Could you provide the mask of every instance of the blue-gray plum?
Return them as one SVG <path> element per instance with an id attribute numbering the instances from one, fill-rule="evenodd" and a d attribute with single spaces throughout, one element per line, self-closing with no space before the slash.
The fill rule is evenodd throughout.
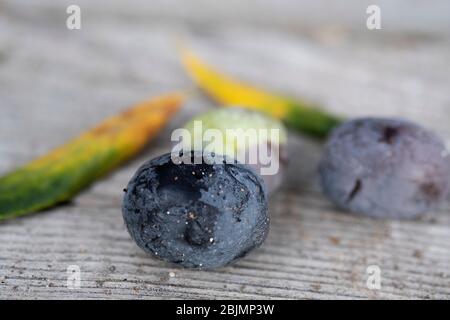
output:
<path id="1" fill-rule="evenodd" d="M 413 123 L 398 119 L 370 118 L 362 118 L 349 121 L 336 128 L 331 134 L 326 146 L 319 168 L 322 188 L 326 196 L 339 207 L 345 210 L 363 215 L 379 218 L 413 218 L 437 207 L 448 196 L 450 180 L 450 158 L 443 142 L 432 132 Z"/>
<path id="2" fill-rule="evenodd" d="M 159 258 L 185 267 L 198 268 L 212 268 L 224 266 L 241 257 L 262 244 L 268 232 L 269 222 L 266 191 L 262 179 L 249 168 L 238 163 L 225 161 L 212 163 L 211 158 L 206 161 L 197 157 L 209 157 L 200 153 L 190 152 L 192 164 L 173 161 L 170 152 L 147 162 L 139 168 L 125 190 L 122 212 L 127 229 L 139 247 Z"/>

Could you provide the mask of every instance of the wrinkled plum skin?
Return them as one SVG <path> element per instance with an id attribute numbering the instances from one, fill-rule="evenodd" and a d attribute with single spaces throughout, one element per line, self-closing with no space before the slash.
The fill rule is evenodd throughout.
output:
<path id="1" fill-rule="evenodd" d="M 325 151 L 319 167 L 322 188 L 326 196 L 342 209 L 359 214 L 377 218 L 414 218 L 430 210 L 434 209 L 448 196 L 450 180 L 450 160 L 444 144 L 438 137 L 431 132 L 415 124 L 401 120 L 373 118 L 363 118 L 350 121 L 345 123 L 333 131 L 325 147 Z"/>
<path id="2" fill-rule="evenodd" d="M 139 247 L 159 258 L 185 267 L 196 268 L 212 268 L 224 266 L 262 244 L 268 232 L 269 224 L 266 194 L 262 180 L 252 171 L 240 164 L 174 164 L 168 153 L 146 163 L 139 169 L 129 183 L 124 198 L 122 212 L 128 231 Z"/>

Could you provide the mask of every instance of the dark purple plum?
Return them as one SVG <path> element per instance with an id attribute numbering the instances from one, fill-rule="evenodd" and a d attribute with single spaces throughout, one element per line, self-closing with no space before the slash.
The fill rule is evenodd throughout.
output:
<path id="1" fill-rule="evenodd" d="M 414 218 L 428 211 L 436 208 L 448 196 L 450 180 L 450 158 L 443 142 L 433 133 L 413 123 L 397 119 L 369 118 L 363 118 L 346 122 L 333 131 L 327 143 L 319 168 L 322 187 L 325 195 L 339 207 L 348 211 L 367 216 L 379 218 Z"/>
<path id="2" fill-rule="evenodd" d="M 145 163 L 136 173 L 129 183 L 124 198 L 122 211 L 125 223 L 131 236 L 141 248 L 159 258 L 185 267 L 198 268 L 212 268 L 224 266 L 241 257 L 262 244 L 268 232 L 269 222 L 266 191 L 262 179 L 249 168 L 240 164 L 226 161 L 212 164 L 212 160 L 195 164 L 194 160 L 202 157 L 201 153 L 190 153 L 192 164 L 182 164 L 172 161 L 170 152 Z"/>

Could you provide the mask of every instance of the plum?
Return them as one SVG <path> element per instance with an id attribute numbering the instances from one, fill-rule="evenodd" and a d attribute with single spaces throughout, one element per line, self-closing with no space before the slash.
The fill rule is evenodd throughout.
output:
<path id="1" fill-rule="evenodd" d="M 190 151 L 191 164 L 173 162 L 170 152 L 147 162 L 139 168 L 127 186 L 122 208 L 123 216 L 128 231 L 139 247 L 159 258 L 185 267 L 196 268 L 212 268 L 224 266 L 241 257 L 262 244 L 268 232 L 269 222 L 266 193 L 263 181 L 255 172 L 244 165 L 223 158 L 223 162 L 217 163 L 217 154 L 214 163 L 205 159 L 198 161 L 198 157 L 208 157 L 207 154 Z"/>
<path id="2" fill-rule="evenodd" d="M 450 158 L 443 142 L 432 132 L 423 128 L 416 124 L 400 119 L 372 118 L 361 118 L 346 122 L 333 131 L 326 145 L 319 167 L 322 188 L 326 196 L 339 207 L 345 210 L 367 216 L 378 218 L 415 218 L 428 211 L 434 209 L 448 196 L 450 180 Z"/>

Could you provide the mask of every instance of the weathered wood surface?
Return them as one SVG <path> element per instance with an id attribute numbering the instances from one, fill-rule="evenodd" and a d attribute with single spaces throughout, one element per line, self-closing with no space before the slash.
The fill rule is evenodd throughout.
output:
<path id="1" fill-rule="evenodd" d="M 416 24 L 392 19 L 392 13 L 387 18 L 392 24 L 375 34 L 364 29 L 364 8 L 360 19 L 353 6 L 348 20 L 335 16 L 331 24 L 314 24 L 314 21 L 323 21 L 319 10 L 306 6 L 322 19 L 309 19 L 303 24 L 296 20 L 291 6 L 299 12 L 299 17 L 309 17 L 299 8 L 306 4 L 280 1 L 278 7 L 266 0 L 254 13 L 241 1 L 193 1 L 197 6 L 189 6 L 188 1 L 78 1 L 83 10 L 83 30 L 69 31 L 65 28 L 65 9 L 69 2 L 45 0 L 30 4 L 29 1 L 0 1 L 0 174 L 5 172 L 56 146 L 106 117 L 141 99 L 192 85 L 179 65 L 173 43 L 175 36 L 182 34 L 202 56 L 232 74 L 269 88 L 295 95 L 301 95 L 322 103 L 327 109 L 348 116 L 371 115 L 400 115 L 433 128 L 450 142 L 450 43 L 444 31 L 449 19 L 440 20 L 448 2 L 438 1 L 437 9 L 426 6 L 425 17 L 420 16 Z M 168 134 L 194 113 L 212 107 L 212 103 L 200 95 L 193 97 L 160 137 L 139 157 L 91 187 L 66 206 L 0 224 L 0 298 L 450 298 L 450 205 L 417 221 L 375 221 L 338 212 L 318 191 L 316 165 L 321 153 L 321 144 L 295 134 L 291 135 L 291 163 L 284 188 L 271 199 L 272 230 L 264 245 L 244 259 L 228 267 L 211 271 L 182 270 L 149 257 L 136 247 L 125 230 L 120 212 L 122 189 L 140 162 L 168 150 Z M 366 269 L 370 265 L 380 265 L 382 281 L 381 291 L 366 288 Z M 82 281 L 80 290 L 70 290 L 66 287 L 66 269 L 69 265 L 80 265 Z M 405 1 L 388 6 L 400 12 Z M 418 2 L 424 8 L 427 1 Z"/>

